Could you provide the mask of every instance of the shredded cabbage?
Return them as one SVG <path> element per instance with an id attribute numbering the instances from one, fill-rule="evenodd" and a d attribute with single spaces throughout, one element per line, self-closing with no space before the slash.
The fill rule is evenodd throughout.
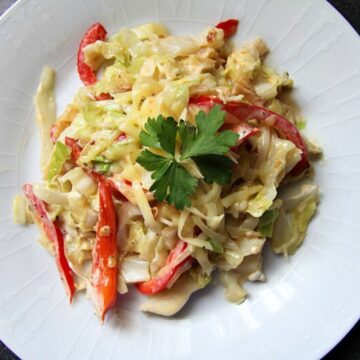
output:
<path id="1" fill-rule="evenodd" d="M 47 165 L 52 152 L 53 146 L 52 142 L 49 136 L 52 126 L 55 122 L 56 118 L 56 108 L 54 91 L 55 81 L 55 71 L 48 67 L 44 67 L 41 76 L 40 82 L 35 99 L 35 104 L 37 115 L 37 122 L 40 130 L 41 146 L 41 150 L 40 163 L 44 179 L 47 175 Z"/>
<path id="2" fill-rule="evenodd" d="M 264 236 L 271 238 L 273 233 L 273 226 L 276 219 L 278 215 L 278 211 L 275 207 L 274 209 L 267 210 L 262 216 L 260 219 L 259 226 L 259 232 Z"/>
<path id="3" fill-rule="evenodd" d="M 146 281 L 150 279 L 149 267 L 149 263 L 147 261 L 143 260 L 137 256 L 132 256 L 122 259 L 121 265 L 120 272 L 126 283 L 134 283 Z"/>
<path id="4" fill-rule="evenodd" d="M 247 293 L 243 286 L 246 280 L 253 281 L 264 281 L 266 280 L 265 276 L 262 271 L 262 254 L 257 254 L 255 255 L 250 255 L 244 258 L 244 260 L 241 264 L 236 270 L 226 271 L 222 271 L 220 274 L 220 280 L 225 288 L 225 295 L 228 301 L 236 303 L 242 303 L 246 299 Z"/>
<path id="5" fill-rule="evenodd" d="M 186 303 L 190 297 L 192 293 L 202 288 L 203 284 L 199 284 L 198 281 L 194 280 L 190 275 L 184 274 L 171 288 L 164 291 L 151 297 L 144 303 L 139 307 L 142 311 L 154 313 L 159 315 L 168 316 L 174 315 L 175 313 L 179 312 Z"/>
<path id="6" fill-rule="evenodd" d="M 317 186 L 313 185 L 304 185 L 301 187 L 297 185 L 298 192 L 291 196 L 290 193 L 284 194 L 283 206 L 280 208 L 278 216 L 273 229 L 273 235 L 271 239 L 272 248 L 275 253 L 294 254 L 298 247 L 300 246 L 304 239 L 309 222 L 315 213 L 317 204 L 319 200 L 319 191 Z"/>
<path id="7" fill-rule="evenodd" d="M 54 147 L 47 169 L 47 180 L 51 182 L 53 178 L 60 173 L 65 162 L 70 157 L 71 151 L 67 146 L 62 143 L 61 142 L 57 141 Z"/>
<path id="8" fill-rule="evenodd" d="M 29 218 L 27 214 L 28 213 L 27 208 L 27 203 L 25 197 L 21 195 L 16 195 L 16 196 L 13 201 L 13 218 L 15 223 L 17 224 L 24 225 L 31 222 L 28 218 Z"/>

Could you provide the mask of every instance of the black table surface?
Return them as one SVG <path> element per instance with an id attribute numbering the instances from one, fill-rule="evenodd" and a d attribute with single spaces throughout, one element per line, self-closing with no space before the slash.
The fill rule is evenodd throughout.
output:
<path id="1" fill-rule="evenodd" d="M 327 355 L 322 360 L 360 360 L 360 320 L 344 339 Z M 328 0 L 348 21 L 360 35 L 360 0 Z M 0 360 L 16 360 L 20 359 L 0 341 Z M 0 14 L 2 14 L 9 6 L 15 2 L 15 0 L 0 0 Z"/>

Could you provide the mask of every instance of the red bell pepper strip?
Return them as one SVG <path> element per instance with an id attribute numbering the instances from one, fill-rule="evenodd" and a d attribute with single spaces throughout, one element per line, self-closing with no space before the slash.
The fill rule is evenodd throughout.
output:
<path id="1" fill-rule="evenodd" d="M 175 261 L 177 257 L 179 257 L 186 249 L 188 245 L 187 244 L 187 243 L 181 240 L 180 239 L 176 245 L 170 252 L 166 261 L 167 266 L 168 265 Z"/>
<path id="2" fill-rule="evenodd" d="M 214 96 L 213 96 L 199 95 L 201 96 L 196 96 L 190 97 L 189 101 L 189 105 L 195 105 L 206 109 L 209 110 L 214 106 L 217 104 L 222 105 L 223 105 L 223 101 L 218 98 Z"/>
<path id="3" fill-rule="evenodd" d="M 71 158 L 73 162 L 76 162 L 80 156 L 81 152 L 82 152 L 82 148 L 77 142 L 75 139 L 67 137 L 65 137 L 65 143 L 71 150 Z"/>
<path id="4" fill-rule="evenodd" d="M 103 181 L 99 181 L 99 206 L 100 208 L 96 239 L 92 254 L 93 261 L 92 268 L 91 282 L 96 292 L 95 300 L 97 309 L 103 322 L 106 312 L 116 303 L 117 291 L 117 242 L 116 238 L 117 230 L 117 219 L 116 210 L 112 198 L 111 190 L 107 183 Z"/>
<path id="5" fill-rule="evenodd" d="M 55 133 L 57 129 L 57 125 L 55 124 L 54 123 L 51 127 L 50 132 L 50 140 L 51 140 L 53 144 L 55 144 L 57 140 L 57 138 L 55 134 Z"/>
<path id="6" fill-rule="evenodd" d="M 188 245 L 184 242 L 180 240 L 173 250 L 169 254 L 166 263 L 165 267 L 162 268 L 155 277 L 147 281 L 140 283 L 136 284 L 137 289 L 142 293 L 146 295 L 152 295 L 160 292 L 166 289 L 170 283 L 188 269 L 191 264 L 193 259 L 190 255 L 180 262 L 181 263 L 176 264 L 176 260 L 186 249 Z"/>
<path id="7" fill-rule="evenodd" d="M 260 129 L 252 127 L 245 123 L 242 124 L 234 125 L 229 128 L 234 132 L 239 133 L 238 144 L 239 145 L 249 138 L 259 133 L 260 131 Z"/>
<path id="8" fill-rule="evenodd" d="M 222 29 L 224 32 L 224 37 L 230 37 L 236 33 L 239 21 L 236 19 L 228 19 L 217 24 L 216 27 L 217 28 Z"/>
<path id="9" fill-rule="evenodd" d="M 192 97 L 189 102 L 189 104 L 194 104 L 206 109 L 210 109 L 217 104 L 221 104 L 223 110 L 232 116 L 228 117 L 225 117 L 225 124 L 235 123 L 236 119 L 241 122 L 253 119 L 257 120 L 261 122 L 269 121 L 277 132 L 279 136 L 292 142 L 302 151 L 301 158 L 300 160 L 290 172 L 291 176 L 297 176 L 302 174 L 310 165 L 307 148 L 305 143 L 298 129 L 288 120 L 280 115 L 260 106 L 239 102 L 229 102 L 224 105 L 220 99 L 213 97 L 200 96 L 198 97 Z"/>
<path id="10" fill-rule="evenodd" d="M 95 42 L 98 40 L 105 40 L 107 32 L 103 26 L 99 23 L 96 23 L 89 28 L 81 41 L 78 52 L 77 57 L 77 67 L 79 76 L 82 82 L 86 85 L 90 85 L 94 84 L 97 80 L 96 75 L 92 69 L 85 63 L 84 49 L 86 46 Z"/>
<path id="11" fill-rule="evenodd" d="M 97 98 L 95 99 L 99 101 L 104 100 L 109 100 L 113 99 L 113 96 L 108 93 L 102 93 L 94 98 Z"/>
<path id="12" fill-rule="evenodd" d="M 46 207 L 46 204 L 35 195 L 31 184 L 25 184 L 23 188 L 25 195 L 31 204 L 36 215 L 36 218 L 47 238 L 54 244 L 55 250 L 55 258 L 59 273 L 64 285 L 69 302 L 71 303 L 75 292 L 75 288 L 73 276 L 73 273 L 70 267 L 65 254 L 64 241 L 63 235 L 60 229 L 58 221 L 52 222 L 49 217 Z"/>
<path id="13" fill-rule="evenodd" d="M 124 141 L 127 139 L 126 133 L 122 132 L 121 132 L 117 138 L 115 139 L 117 142 Z"/>
<path id="14" fill-rule="evenodd" d="M 260 129 L 249 125 L 246 123 L 241 123 L 239 124 L 226 124 L 220 129 L 223 130 L 230 130 L 238 134 L 239 136 L 237 143 L 234 147 L 230 148 L 234 151 L 243 143 L 248 139 L 253 136 L 258 134 L 260 131 Z"/>
<path id="15" fill-rule="evenodd" d="M 100 174 L 93 170 L 89 170 L 88 173 L 90 175 L 96 180 L 99 182 L 103 182 L 107 184 L 107 185 L 111 190 L 113 196 L 117 199 L 123 201 L 128 201 L 128 200 L 125 195 L 121 192 L 115 183 L 110 179 L 101 174 Z"/>

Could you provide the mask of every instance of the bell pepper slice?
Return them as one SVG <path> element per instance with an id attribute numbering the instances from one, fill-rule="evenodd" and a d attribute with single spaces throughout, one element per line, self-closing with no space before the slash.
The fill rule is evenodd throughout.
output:
<path id="1" fill-rule="evenodd" d="M 52 125 L 50 129 L 50 139 L 54 145 L 56 143 L 57 139 L 56 135 L 55 135 L 57 130 L 57 126 L 56 123 Z"/>
<path id="2" fill-rule="evenodd" d="M 97 81 L 95 72 L 85 63 L 84 49 L 86 46 L 95 42 L 98 40 L 105 40 L 107 32 L 103 26 L 99 23 L 96 23 L 89 28 L 86 32 L 83 38 L 80 43 L 77 56 L 77 68 L 79 76 L 82 82 L 86 85 L 92 85 Z"/>
<path id="3" fill-rule="evenodd" d="M 142 293 L 146 295 L 152 295 L 160 292 L 166 289 L 173 280 L 178 277 L 190 267 L 193 259 L 190 255 L 183 260 L 179 263 L 176 263 L 176 259 L 185 251 L 188 245 L 184 242 L 180 240 L 172 251 L 170 252 L 165 265 L 158 273 L 155 277 L 147 281 L 140 283 L 136 284 L 137 289 Z"/>
<path id="4" fill-rule="evenodd" d="M 108 100 L 114 99 L 113 98 L 113 96 L 108 93 L 101 93 L 101 94 L 95 97 L 97 101 Z"/>
<path id="5" fill-rule="evenodd" d="M 46 203 L 41 200 L 34 194 L 32 184 L 24 184 L 23 189 L 24 193 L 32 206 L 35 213 L 37 222 L 39 223 L 43 231 L 49 240 L 54 244 L 55 252 L 55 258 L 59 273 L 64 285 L 66 293 L 70 303 L 71 303 L 75 292 L 75 287 L 73 274 L 65 254 L 64 241 L 63 235 L 60 229 L 58 220 L 54 222 L 50 220 L 46 207 Z"/>
<path id="6" fill-rule="evenodd" d="M 238 134 L 239 136 L 237 143 L 234 147 L 231 148 L 233 151 L 239 148 L 239 146 L 252 136 L 256 135 L 260 132 L 260 128 L 252 127 L 246 123 L 241 123 L 239 124 L 226 124 L 220 129 L 223 130 L 229 130 L 234 132 Z"/>
<path id="7" fill-rule="evenodd" d="M 230 37 L 234 35 L 236 33 L 239 21 L 236 19 L 228 19 L 217 24 L 215 27 L 223 30 L 224 32 L 224 37 Z"/>
<path id="8" fill-rule="evenodd" d="M 105 315 L 110 308 L 115 304 L 117 296 L 117 275 L 118 271 L 117 262 L 117 241 L 116 237 L 117 231 L 117 216 L 115 207 L 113 203 L 111 190 L 106 181 L 99 181 L 99 215 L 95 245 L 93 249 L 92 256 L 93 261 L 92 266 L 91 284 L 95 290 L 95 306 L 103 322 Z"/>
<path id="9" fill-rule="evenodd" d="M 76 162 L 80 156 L 81 152 L 82 152 L 82 148 L 77 142 L 75 139 L 67 137 L 65 137 L 65 143 L 71 150 L 71 158 L 73 162 Z"/>

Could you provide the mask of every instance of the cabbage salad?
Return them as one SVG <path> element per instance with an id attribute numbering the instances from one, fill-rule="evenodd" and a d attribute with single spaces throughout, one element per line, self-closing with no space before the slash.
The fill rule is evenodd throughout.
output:
<path id="1" fill-rule="evenodd" d="M 14 219 L 19 224 L 36 223 L 41 231 L 40 243 L 53 255 L 70 303 L 76 292 L 84 290 L 91 299 L 101 320 L 118 299 L 132 286 L 149 297 L 141 306 L 140 310 L 167 316 L 173 315 L 183 307 L 193 292 L 210 285 L 216 272 L 225 289 L 225 298 L 234 303 L 242 303 L 247 295 L 244 285 L 247 281 L 266 281 L 262 266 L 264 246 L 268 243 L 276 254 L 292 255 L 302 243 L 309 223 L 314 214 L 319 198 L 319 188 L 312 183 L 311 159 L 322 152 L 301 133 L 305 123 L 296 108 L 281 100 L 294 83 L 287 73 L 279 73 L 263 64 L 269 49 L 260 37 L 235 49 L 230 39 L 237 29 L 238 21 L 231 19 L 207 28 L 199 35 L 173 36 L 163 24 L 149 23 L 108 36 L 104 27 L 98 23 L 90 27 L 81 41 L 77 56 L 77 70 L 83 85 L 63 113 L 57 118 L 54 93 L 55 71 L 45 67 L 35 99 L 41 138 L 41 160 L 42 180 L 35 184 L 24 184 L 22 195 L 14 199 Z"/>

